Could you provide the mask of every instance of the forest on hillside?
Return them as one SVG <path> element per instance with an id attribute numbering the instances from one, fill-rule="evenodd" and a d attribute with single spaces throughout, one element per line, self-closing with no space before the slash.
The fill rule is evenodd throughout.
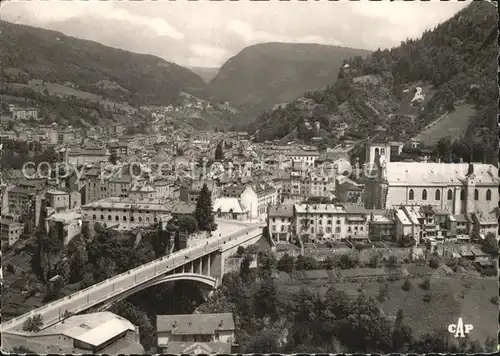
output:
<path id="1" fill-rule="evenodd" d="M 330 119 L 336 116 L 355 127 L 355 131 L 366 138 L 379 126 L 385 130 L 381 135 L 391 139 L 404 140 L 419 132 L 424 126 L 445 112 L 453 110 L 456 102 L 462 100 L 474 106 L 477 112 L 470 122 L 466 136 L 484 142 L 496 142 L 496 132 L 498 91 L 496 79 L 498 50 L 495 39 L 497 34 L 497 11 L 494 5 L 484 2 L 473 2 L 450 19 L 431 30 L 425 31 L 420 39 L 408 39 L 399 46 L 391 49 L 378 50 L 366 58 L 358 57 L 345 61 L 335 84 L 324 89 L 306 93 L 302 99 L 291 102 L 284 108 L 268 111 L 259 116 L 251 128 L 259 133 L 259 141 L 280 138 L 289 133 L 292 128 L 304 126 L 304 120 L 323 122 L 326 131 L 331 130 L 337 121 Z M 418 83 L 428 84 L 433 92 L 420 106 L 405 99 L 405 87 Z M 358 79 L 368 76 L 380 78 L 379 82 L 360 85 Z M 381 105 L 375 109 L 368 102 L 371 97 L 375 98 Z M 299 104 L 306 99 L 313 102 L 305 107 Z M 399 137 L 393 137 L 402 132 L 406 134 Z M 302 139 L 310 139 L 305 134 Z"/>

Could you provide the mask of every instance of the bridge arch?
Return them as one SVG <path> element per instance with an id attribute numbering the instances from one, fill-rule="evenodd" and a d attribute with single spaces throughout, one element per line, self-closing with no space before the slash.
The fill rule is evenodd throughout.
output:
<path id="1" fill-rule="evenodd" d="M 106 310 L 108 308 L 113 304 L 126 298 L 136 293 L 152 286 L 164 283 L 182 280 L 188 280 L 195 281 L 199 283 L 203 284 L 211 288 L 216 288 L 217 284 L 217 280 L 215 277 L 194 273 L 178 273 L 174 274 L 170 274 L 161 276 L 137 285 L 132 288 L 121 293 L 111 298 L 98 307 L 97 310 L 100 311 Z"/>

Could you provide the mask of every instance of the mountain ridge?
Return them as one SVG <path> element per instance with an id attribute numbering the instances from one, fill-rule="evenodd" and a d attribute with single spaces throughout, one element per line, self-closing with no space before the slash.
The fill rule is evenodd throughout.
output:
<path id="1" fill-rule="evenodd" d="M 473 2 L 450 19 L 437 26 L 432 31 L 428 30 L 417 40 L 410 39 L 391 49 L 377 50 L 367 58 L 355 57 L 344 62 L 336 81 L 323 90 L 311 91 L 281 107 L 267 111 L 260 115 L 250 127 L 251 131 L 256 132 L 259 140 L 280 139 L 296 129 L 300 138 L 308 141 L 318 134 L 307 127 L 315 120 L 331 134 L 327 137 L 322 137 L 324 146 L 335 145 L 341 141 L 335 134 L 335 126 L 343 122 L 349 124 L 347 135 L 356 138 L 376 137 L 405 142 L 432 126 L 441 115 L 448 115 L 448 132 L 443 131 L 440 137 L 453 136 L 467 137 L 471 141 L 481 141 L 493 146 L 497 142 L 496 131 L 498 92 L 496 82 L 498 50 L 494 40 L 498 21 L 496 8 L 489 3 Z M 494 161 L 495 151 L 488 147 L 489 160 Z M 457 119 L 460 113 L 469 117 Z"/>
<path id="2" fill-rule="evenodd" d="M 252 105 L 262 108 L 290 100 L 306 91 L 325 87 L 329 83 L 337 77 L 339 66 L 343 59 L 359 54 L 367 55 L 371 52 L 366 50 L 309 43 L 266 42 L 248 46 L 243 49 L 224 63 L 217 74 L 208 85 L 208 92 L 215 100 L 228 101 L 237 105 Z"/>

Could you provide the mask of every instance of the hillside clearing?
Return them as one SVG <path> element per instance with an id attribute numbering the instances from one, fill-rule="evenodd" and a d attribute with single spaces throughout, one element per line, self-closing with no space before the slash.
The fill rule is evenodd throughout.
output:
<path id="1" fill-rule="evenodd" d="M 425 146 L 433 146 L 438 142 L 440 138 L 448 136 L 452 138 L 457 138 L 462 137 L 467 129 L 470 120 L 476 111 L 471 104 L 458 104 L 453 112 L 444 114 L 432 123 L 426 126 L 423 131 L 416 136 L 416 139 L 421 142 Z"/>

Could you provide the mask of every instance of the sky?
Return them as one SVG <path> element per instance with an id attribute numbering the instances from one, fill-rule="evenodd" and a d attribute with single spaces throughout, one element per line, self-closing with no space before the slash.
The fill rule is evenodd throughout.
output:
<path id="1" fill-rule="evenodd" d="M 416 1 L 350 2 L 346 1 L 332 2 L 321 1 L 261 2 L 240 1 L 236 2 L 188 1 L 146 1 L 142 2 L 122 1 L 32 1 L 12 0 L 0 5 L 0 16 L 3 20 L 60 31 L 69 36 L 96 41 L 106 45 L 140 53 L 152 54 L 187 67 L 219 67 L 227 60 L 249 45 L 265 42 L 300 42 L 325 44 L 373 50 L 394 47 L 407 38 L 418 38 L 426 29 L 430 29 L 451 17 L 471 1 L 437 1 L 424 2 Z"/>

